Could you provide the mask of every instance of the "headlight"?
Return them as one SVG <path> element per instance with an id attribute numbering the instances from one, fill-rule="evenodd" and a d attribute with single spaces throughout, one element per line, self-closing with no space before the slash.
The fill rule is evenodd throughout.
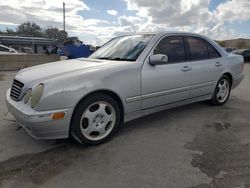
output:
<path id="1" fill-rule="evenodd" d="M 38 84 L 40 85 L 36 86 L 32 93 L 31 100 L 31 107 L 34 108 L 38 103 L 39 102 L 42 95 L 43 94 L 44 86 L 43 84 Z"/>
<path id="2" fill-rule="evenodd" d="M 25 104 L 28 103 L 29 100 L 31 96 L 32 91 L 33 90 L 29 89 L 24 96 L 24 100 L 23 98 Z"/>

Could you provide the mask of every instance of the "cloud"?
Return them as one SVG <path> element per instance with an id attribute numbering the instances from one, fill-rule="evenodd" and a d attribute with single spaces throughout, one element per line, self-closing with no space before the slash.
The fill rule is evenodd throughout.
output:
<path id="1" fill-rule="evenodd" d="M 11 0 L 7 1 L 0 1 L 0 10 L 1 8 L 0 16 L 1 18 L 0 23 L 4 24 L 7 23 L 19 24 L 25 21 L 31 21 L 36 23 L 44 27 L 49 25 L 58 27 L 62 29 L 62 6 L 63 0 L 45 0 L 41 1 L 37 0 Z M 66 25 L 71 26 L 71 21 L 76 19 L 81 22 L 83 21 L 83 18 L 76 14 L 80 11 L 90 10 L 90 8 L 80 0 L 65 0 L 66 8 Z"/>
<path id="2" fill-rule="evenodd" d="M 83 1 L 79 0 L 9 0 L 7 1 L 0 1 L 0 24 L 5 25 L 17 25 L 27 21 L 33 22 L 39 25 L 43 28 L 52 27 L 57 27 L 61 30 L 63 26 L 62 21 L 62 3 L 65 2 L 66 8 L 66 29 L 68 33 L 72 36 L 79 36 L 80 39 L 83 38 L 85 42 L 90 43 L 93 39 L 99 43 L 104 40 L 108 37 L 112 37 L 111 33 L 118 29 L 113 26 L 110 26 L 110 24 L 107 20 L 99 19 L 87 19 L 80 15 L 79 14 L 80 11 L 93 11 Z"/>
<path id="3" fill-rule="evenodd" d="M 129 16 L 121 16 L 119 17 L 118 18 L 118 22 L 120 25 L 121 26 L 130 26 L 133 32 L 134 31 L 138 31 L 140 28 L 141 24 L 143 24 L 143 19 L 139 17 Z"/>
<path id="4" fill-rule="evenodd" d="M 107 10 L 107 13 L 110 15 L 115 16 L 119 13 L 115 10 Z"/>
<path id="5" fill-rule="evenodd" d="M 186 31 L 197 32 L 208 35 L 211 37 L 216 39 L 221 38 L 228 38 L 240 36 L 233 30 L 228 30 L 225 26 L 226 23 L 238 22 L 250 19 L 250 0 L 236 0 L 226 1 L 222 3 L 213 11 L 209 10 L 209 5 L 211 0 L 182 0 L 178 1 L 166 0 L 124 0 L 127 4 L 127 9 L 135 11 L 138 18 L 144 18 L 144 22 L 138 29 L 138 31 L 167 30 L 177 30 Z M 133 22 L 127 22 L 128 25 L 134 26 L 138 22 L 135 18 Z"/>
<path id="6" fill-rule="evenodd" d="M 129 15 L 118 15 L 117 10 L 107 10 L 105 13 L 115 16 L 115 20 L 106 20 L 101 18 L 97 19 L 87 19 L 83 17 L 85 11 L 96 11 L 80 0 L 9 0 L 7 1 L 0 1 L 0 24 L 5 25 L 17 25 L 26 21 L 34 22 L 44 28 L 48 27 L 57 27 L 62 30 L 62 3 L 65 2 L 66 6 L 66 31 L 72 36 L 79 36 L 79 38 L 88 43 L 99 44 L 115 36 L 126 33 L 169 30 L 176 31 L 174 30 L 195 32 L 207 35 L 214 39 L 222 39 L 240 37 L 242 36 L 233 29 L 228 29 L 226 25 L 234 23 L 250 20 L 250 0 L 226 0 L 220 4 L 212 11 L 208 9 L 211 0 L 181 0 L 177 1 L 167 0 L 124 0 L 128 10 L 131 10 Z"/>
<path id="7" fill-rule="evenodd" d="M 248 0 L 233 0 L 229 1 L 226 1 L 226 2 L 219 5 L 216 9 L 215 14 L 217 17 L 219 21 L 224 22 L 229 21 L 227 22 L 240 21 L 245 21 L 250 19 L 250 1 Z"/>
<path id="8" fill-rule="evenodd" d="M 43 28 L 52 27 L 56 27 L 62 29 L 63 25 L 62 22 L 62 3 L 65 2 L 66 8 L 66 30 L 70 36 L 77 36 L 86 43 L 90 43 L 94 45 L 100 45 L 105 42 L 111 38 L 120 34 L 133 31 L 130 26 L 124 26 L 118 25 L 118 22 L 114 23 L 110 23 L 109 21 L 102 19 L 87 19 L 80 15 L 79 12 L 90 11 L 95 11 L 81 0 L 9 0 L 7 1 L 0 1 L 0 24 L 8 26 L 9 25 L 17 25 L 27 21 L 33 22 L 39 25 Z M 115 10 L 111 10 L 111 14 L 117 14 Z"/>

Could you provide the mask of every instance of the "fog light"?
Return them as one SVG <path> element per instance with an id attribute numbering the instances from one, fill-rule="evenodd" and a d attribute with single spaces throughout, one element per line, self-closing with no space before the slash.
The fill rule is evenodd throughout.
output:
<path id="1" fill-rule="evenodd" d="M 52 114 L 52 119 L 54 120 L 63 119 L 64 118 L 66 113 L 64 112 L 60 112 Z"/>

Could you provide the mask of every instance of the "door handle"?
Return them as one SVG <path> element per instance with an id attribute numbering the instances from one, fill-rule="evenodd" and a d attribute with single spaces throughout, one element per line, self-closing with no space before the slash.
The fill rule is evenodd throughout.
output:
<path id="1" fill-rule="evenodd" d="M 184 72 L 191 71 L 192 69 L 192 68 L 188 66 L 185 66 L 180 70 Z"/>
<path id="2" fill-rule="evenodd" d="M 216 61 L 215 66 L 218 67 L 222 66 L 222 63 L 221 62 L 217 62 Z"/>

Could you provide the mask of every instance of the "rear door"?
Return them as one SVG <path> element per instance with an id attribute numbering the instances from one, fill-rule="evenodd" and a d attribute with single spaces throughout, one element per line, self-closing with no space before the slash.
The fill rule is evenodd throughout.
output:
<path id="1" fill-rule="evenodd" d="M 191 86 L 190 97 L 194 98 L 197 97 L 201 97 L 212 94 L 213 90 L 214 90 L 214 86 L 219 79 L 222 69 L 221 55 L 220 54 L 213 46 L 204 39 L 198 37 L 188 36 L 187 36 L 185 40 L 188 47 L 188 57 L 191 63 L 192 70 L 191 79 Z"/>

